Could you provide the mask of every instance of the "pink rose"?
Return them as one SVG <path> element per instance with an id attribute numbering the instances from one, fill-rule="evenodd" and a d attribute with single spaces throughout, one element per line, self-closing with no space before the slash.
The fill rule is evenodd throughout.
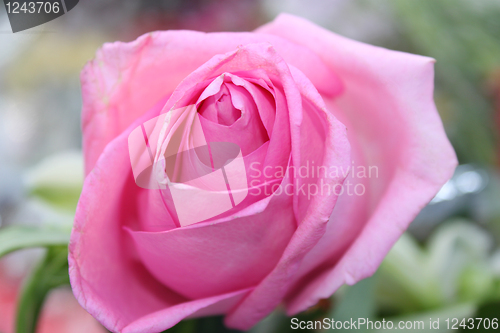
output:
<path id="1" fill-rule="evenodd" d="M 71 284 L 80 304 L 110 330 L 120 332 L 160 332 L 187 318 L 225 313 L 226 326 L 248 330 L 282 302 L 291 316 L 328 297 L 344 283 L 352 284 L 373 274 L 388 251 L 416 215 L 452 175 L 457 162 L 433 102 L 433 59 L 379 48 L 340 37 L 301 18 L 283 15 L 252 33 L 204 33 L 189 31 L 166 31 L 150 33 L 133 42 L 106 44 L 82 72 L 83 108 L 83 141 L 87 176 L 76 214 L 69 255 Z M 171 188 L 141 188 L 132 166 L 129 139 L 137 128 L 149 135 L 147 121 L 192 105 L 195 109 L 168 119 L 199 119 L 206 142 L 230 142 L 240 149 L 248 188 L 241 202 L 233 200 L 234 207 L 200 222 L 198 218 L 214 207 L 184 195 L 181 214 L 193 213 L 194 219 L 181 224 L 179 205 Z M 169 143 L 169 125 L 150 142 L 156 162 L 163 152 L 161 146 Z M 186 149 L 197 147 L 181 136 Z M 180 130 L 187 136 L 194 124 Z"/>

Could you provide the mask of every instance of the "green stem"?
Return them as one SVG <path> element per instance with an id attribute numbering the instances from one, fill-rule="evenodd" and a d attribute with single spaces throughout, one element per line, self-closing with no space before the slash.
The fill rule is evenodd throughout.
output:
<path id="1" fill-rule="evenodd" d="M 16 333 L 35 333 L 37 322 L 44 302 L 49 291 L 57 287 L 64 285 L 69 284 L 68 267 L 67 257 L 68 253 L 66 247 L 56 246 L 48 248 L 44 258 L 34 270 L 24 284 L 19 300 L 16 321 Z"/>

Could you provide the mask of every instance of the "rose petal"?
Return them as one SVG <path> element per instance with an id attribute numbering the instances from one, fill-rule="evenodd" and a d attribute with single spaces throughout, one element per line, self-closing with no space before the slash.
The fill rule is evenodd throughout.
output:
<path id="1" fill-rule="evenodd" d="M 269 203 L 264 211 L 222 223 L 215 222 L 197 224 L 190 227 L 155 233 L 131 231 L 140 256 L 143 262 L 157 279 L 181 294 L 190 298 L 208 297 L 244 288 L 252 287 L 260 281 L 274 268 L 296 227 L 295 215 L 291 204 L 293 197 L 281 191 L 281 194 L 268 198 Z M 181 106 L 191 102 L 191 93 L 185 101 L 182 91 L 190 91 L 191 86 L 210 77 L 218 77 L 220 73 L 242 71 L 251 68 L 260 68 L 279 79 L 284 89 L 288 113 L 283 110 L 277 115 L 275 124 L 288 124 L 292 113 L 298 118 L 301 112 L 300 104 L 295 101 L 301 97 L 296 89 L 291 75 L 286 65 L 269 44 L 251 44 L 240 47 L 237 51 L 215 57 L 188 76 L 172 95 L 164 109 L 168 110 L 171 105 Z M 285 138 L 275 137 L 286 147 L 289 141 Z M 256 108 L 244 110 L 254 115 L 258 115 Z M 249 106 L 250 101 L 242 101 L 240 107 Z M 245 121 L 245 115 L 232 126 Z M 205 120 L 205 125 L 219 125 Z M 220 139 L 230 140 L 227 134 Z M 203 270 L 203 275 L 195 274 Z M 220 276 L 213 280 L 210 276 Z M 181 102 L 175 99 L 180 96 Z M 213 138 L 207 141 L 218 140 Z M 170 273 L 174 269 L 175 274 Z"/>
<path id="2" fill-rule="evenodd" d="M 246 33 L 205 33 L 190 31 L 161 31 L 147 34 L 130 43 L 117 42 L 104 45 L 97 53 L 95 59 L 87 64 L 81 73 L 83 107 L 82 112 L 83 142 L 86 175 L 90 172 L 107 144 L 124 130 L 136 119 L 145 113 L 163 98 L 169 95 L 184 78 L 215 55 L 228 52 L 243 44 L 265 42 L 272 43 L 277 50 L 287 54 L 285 60 L 305 72 L 321 91 L 329 95 L 339 94 L 341 87 L 340 80 L 316 55 L 305 48 L 278 37 Z"/>
<path id="3" fill-rule="evenodd" d="M 134 197 L 139 189 L 133 180 L 128 151 L 128 135 L 134 127 L 155 116 L 158 110 L 154 109 L 138 120 L 125 132 L 109 144 L 99 159 L 95 168 L 86 178 L 77 210 L 69 248 L 70 279 L 74 294 L 80 304 L 84 308 L 111 331 L 118 331 L 131 322 L 145 315 L 185 301 L 185 299 L 169 290 L 153 278 L 126 247 L 124 241 L 126 234 L 122 229 L 122 223 L 131 223 L 135 220 Z"/>
<path id="4" fill-rule="evenodd" d="M 231 83 L 223 85 L 224 89 L 230 94 L 231 103 L 235 109 L 239 110 L 241 115 L 238 119 L 229 126 L 209 120 L 205 117 L 199 117 L 207 142 L 231 142 L 237 144 L 240 148 L 244 157 L 252 152 L 269 140 L 267 133 L 259 117 L 259 112 L 256 105 L 251 96 L 246 90 Z M 266 112 L 273 112 L 271 109 Z"/>
<path id="5" fill-rule="evenodd" d="M 295 214 L 299 219 L 299 226 L 275 269 L 232 311 L 226 317 L 225 323 L 230 327 L 244 330 L 248 329 L 266 316 L 279 304 L 286 295 L 293 282 L 305 255 L 316 245 L 325 232 L 327 223 L 336 202 L 337 196 L 333 193 L 324 192 L 308 197 L 298 193 L 294 197 Z M 293 77 L 302 97 L 302 112 L 291 114 L 293 158 L 295 167 L 306 166 L 307 160 L 318 160 L 316 165 L 334 166 L 345 169 L 349 166 L 350 154 L 350 146 L 347 138 L 345 126 L 327 111 L 321 97 L 315 88 L 305 75 L 291 66 Z M 333 177 L 322 176 L 303 179 L 299 184 L 307 184 L 321 180 L 331 188 L 342 184 L 346 175 L 340 175 Z M 317 148 L 317 152 L 312 151 L 311 146 Z M 296 112 L 294 108 L 290 108 L 290 112 Z"/>
<path id="6" fill-rule="evenodd" d="M 265 210 L 248 216 L 223 222 L 214 222 L 197 224 L 164 232 L 145 232 L 128 230 L 132 237 L 141 259 L 150 272 L 166 286 L 191 299 L 204 298 L 252 287 L 257 284 L 274 268 L 295 230 L 295 216 L 290 208 L 292 197 L 282 193 L 281 195 L 269 197 L 269 202 Z"/>
<path id="7" fill-rule="evenodd" d="M 377 166 L 380 171 L 380 177 L 369 180 L 370 202 L 365 206 L 368 219 L 361 214 L 334 211 L 327 234 L 307 258 L 319 254 L 319 259 L 324 260 L 325 269 L 315 272 L 307 279 L 297 284 L 297 289 L 289 295 L 288 312 L 294 314 L 314 304 L 321 298 L 328 297 L 343 283 L 352 284 L 372 274 L 394 243 L 419 211 L 451 176 L 457 163 L 455 154 L 446 136 L 433 101 L 433 59 L 388 50 L 353 41 L 334 34 L 307 21 L 290 15 L 281 15 L 273 22 L 261 28 L 259 32 L 278 35 L 305 46 L 317 53 L 328 66 L 342 77 L 345 87 L 344 93 L 339 99 L 326 101 L 333 111 L 337 110 L 336 116 L 350 125 L 350 139 L 358 141 L 367 166 Z M 345 236 L 355 241 L 346 249 L 336 245 L 333 229 L 340 224 L 354 226 Z M 308 272 L 300 272 L 301 277 Z"/>
<path id="8" fill-rule="evenodd" d="M 225 313 L 229 309 L 233 307 L 250 291 L 248 289 L 227 294 L 192 301 L 173 306 L 147 315 L 131 323 L 124 328 L 122 333 L 162 332 L 172 327 L 186 317 L 192 318 L 200 316 L 207 316 L 221 314 Z"/>

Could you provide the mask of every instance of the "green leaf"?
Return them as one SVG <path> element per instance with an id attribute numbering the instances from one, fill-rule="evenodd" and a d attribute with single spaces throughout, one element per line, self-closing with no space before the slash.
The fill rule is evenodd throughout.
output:
<path id="1" fill-rule="evenodd" d="M 500 301 L 495 301 L 491 302 L 487 302 L 479 306 L 473 318 L 483 318 L 483 324 L 479 325 L 478 321 L 476 319 L 474 329 L 463 328 L 459 331 L 469 331 L 473 330 L 477 332 L 491 332 L 496 330 L 491 326 L 494 319 L 498 324 L 498 315 L 500 312 Z M 486 319 L 490 319 L 486 323 L 485 322 Z"/>
<path id="2" fill-rule="evenodd" d="M 179 323 L 173 327 L 161 333 L 195 333 L 196 331 L 197 319 L 193 319 L 191 320 L 184 320 Z"/>
<path id="3" fill-rule="evenodd" d="M 394 332 L 398 324 L 401 322 L 405 323 L 410 322 L 414 325 L 412 329 L 405 329 L 404 332 L 425 332 L 442 333 L 457 332 L 457 329 L 452 329 L 447 327 L 446 319 L 456 318 L 460 321 L 465 318 L 466 319 L 472 317 L 476 311 L 477 305 L 470 303 L 464 303 L 446 307 L 442 307 L 431 311 L 416 313 L 410 315 L 387 318 L 384 319 L 389 320 L 394 324 L 393 329 L 388 329 L 370 330 L 370 332 L 383 333 L 387 333 Z M 430 328 L 431 322 L 438 322 L 434 328 Z M 420 329 L 416 328 L 417 321 L 421 325 Z"/>
<path id="4" fill-rule="evenodd" d="M 378 309 L 386 312 L 405 313 L 417 312 L 442 306 L 444 302 L 442 294 L 442 290 L 438 276 L 430 267 L 428 256 L 427 252 L 419 246 L 415 239 L 408 234 L 403 234 L 386 257 L 380 267 L 377 273 L 379 277 L 377 281 L 376 294 Z"/>
<path id="5" fill-rule="evenodd" d="M 74 212 L 82 189 L 84 176 L 83 163 L 83 157 L 81 152 L 76 152 L 70 151 L 52 155 L 47 157 L 27 172 L 25 178 L 25 183 L 30 194 L 42 200 L 56 208 L 67 211 Z"/>
<path id="6" fill-rule="evenodd" d="M 34 270 L 24 284 L 20 295 L 17 312 L 16 323 L 16 333 L 35 333 L 38 318 L 45 299 L 50 290 L 63 285 L 69 284 L 68 265 L 67 257 L 68 253 L 67 247 L 59 246 L 53 246 L 48 248 L 44 258 Z"/>
<path id="7" fill-rule="evenodd" d="M 284 332 L 295 331 L 291 329 L 291 318 L 286 316 L 282 309 L 277 309 L 268 316 L 258 323 L 251 329 L 247 333 L 269 333 Z M 293 317 L 299 317 L 299 315 Z"/>
<path id="8" fill-rule="evenodd" d="M 32 190 L 30 194 L 41 199 L 55 208 L 58 208 L 70 212 L 74 212 L 76 208 L 81 192 L 81 188 L 70 189 L 66 188 L 43 187 L 39 187 Z"/>
<path id="9" fill-rule="evenodd" d="M 71 231 L 69 228 L 55 227 L 41 227 L 19 226 L 9 226 L 11 227 L 0 228 L 0 257 L 1 257 L 11 252 L 25 248 L 38 247 L 43 247 L 55 245 L 68 245 Z"/>
<path id="10" fill-rule="evenodd" d="M 345 320 L 349 320 L 352 318 L 372 318 L 376 315 L 375 287 L 377 279 L 377 275 L 376 275 L 360 281 L 354 285 L 349 287 L 338 304 L 334 307 L 332 312 L 327 317 L 342 321 Z"/>
<path id="11" fill-rule="evenodd" d="M 188 320 L 184 320 L 179 323 L 173 327 L 161 333 L 210 333 L 214 332 L 221 333 L 237 333 L 241 331 L 226 328 L 223 322 L 224 316 L 212 316 L 210 317 L 206 317 Z"/>
<path id="12" fill-rule="evenodd" d="M 351 320 L 356 321 L 360 318 L 368 318 L 373 319 L 376 314 L 375 287 L 378 277 L 377 273 L 375 275 L 360 281 L 352 286 L 346 286 L 345 292 L 340 298 L 338 303 L 335 307 L 334 306 L 326 318 L 331 318 L 338 322 L 351 321 Z M 360 327 L 356 332 L 368 332 L 368 329 Z M 336 329 L 337 331 L 344 332 L 351 331 L 344 329 Z M 328 328 L 320 331 L 325 332 L 330 331 Z"/>

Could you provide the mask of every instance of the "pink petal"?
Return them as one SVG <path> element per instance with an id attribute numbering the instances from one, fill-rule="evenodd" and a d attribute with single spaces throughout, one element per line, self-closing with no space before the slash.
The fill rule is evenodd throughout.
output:
<path id="1" fill-rule="evenodd" d="M 172 327 L 186 317 L 192 318 L 197 317 L 215 315 L 224 313 L 229 309 L 235 306 L 250 290 L 242 290 L 231 293 L 192 301 L 173 306 L 147 315 L 131 323 L 124 328 L 122 333 L 161 332 Z"/>
<path id="2" fill-rule="evenodd" d="M 134 182 L 128 152 L 128 134 L 138 125 L 156 115 L 158 110 L 152 109 L 108 145 L 93 170 L 86 178 L 77 211 L 69 248 L 70 279 L 74 294 L 80 304 L 84 308 L 111 331 L 119 331 L 128 324 L 147 314 L 184 302 L 184 298 L 167 289 L 152 277 L 134 256 L 132 251 L 126 247 L 125 239 L 126 233 L 122 228 L 122 224 L 132 224 L 136 219 L 134 197 L 139 189 Z"/>
<path id="3" fill-rule="evenodd" d="M 309 265 L 298 274 L 302 278 L 293 291 L 289 293 L 287 307 L 290 314 L 299 312 L 314 304 L 321 298 L 329 297 L 343 283 L 353 284 L 373 273 L 389 250 L 416 215 L 451 176 L 457 163 L 456 157 L 444 131 L 433 101 L 433 59 L 388 50 L 353 41 L 336 35 L 305 20 L 289 15 L 281 15 L 273 22 L 261 28 L 259 32 L 281 36 L 311 49 L 334 71 L 343 79 L 345 89 L 344 94 L 336 100 L 327 100 L 327 104 L 339 119 L 348 125 L 349 140 L 359 147 L 357 154 L 362 155 L 361 165 L 378 166 L 380 177 L 368 180 L 368 203 L 357 206 L 364 212 L 357 212 L 351 208 L 342 208 L 341 204 L 352 208 L 360 198 L 341 198 L 330 220 L 327 233 L 307 258 L 317 264 L 315 270 Z M 345 238 L 351 240 L 350 244 L 336 242 L 338 233 L 345 233 Z"/>
<path id="4" fill-rule="evenodd" d="M 253 100 L 251 95 L 244 88 L 236 86 L 231 83 L 223 84 L 224 89 L 229 93 L 230 101 L 225 101 L 241 112 L 239 117 L 229 126 L 209 120 L 205 117 L 199 117 L 207 142 L 232 142 L 238 145 L 242 151 L 244 157 L 252 152 L 269 140 L 267 133 L 260 119 L 256 104 Z M 274 112 L 268 109 L 267 112 Z"/>
<path id="5" fill-rule="evenodd" d="M 70 275 L 74 293 L 81 305 L 109 329 L 118 331 L 145 316 L 172 308 L 173 320 L 188 315 L 208 303 L 197 303 L 192 306 L 177 306 L 189 301 L 175 291 L 191 297 L 205 298 L 233 292 L 252 287 L 271 271 L 281 256 L 297 225 L 290 195 L 274 195 L 246 206 L 235 214 L 216 220 L 164 232 L 147 232 L 133 233 L 140 257 L 150 271 L 142 266 L 124 233 L 123 226 L 133 230 L 142 227 L 139 218 L 153 218 L 153 225 L 147 225 L 148 229 L 154 229 L 161 220 L 161 213 L 154 215 L 143 215 L 144 211 L 159 205 L 157 201 L 140 199 L 144 190 L 138 188 L 134 182 L 128 154 L 128 135 L 140 124 L 158 115 L 160 104 L 158 104 L 107 145 L 94 168 L 87 177 L 78 208 L 70 245 Z M 297 143 L 302 112 L 300 105 L 300 95 L 286 64 L 269 44 L 251 44 L 227 55 L 217 56 L 188 77 L 180 86 L 184 92 L 216 73 L 210 64 L 220 63 L 218 70 L 223 72 L 250 69 L 256 66 L 264 68 L 279 79 L 283 90 L 279 117 L 285 125 L 289 124 L 288 116 L 292 118 Z M 200 266 L 214 277 L 223 270 L 225 279 L 195 280 L 202 277 Z M 288 143 L 286 134 L 275 139 Z M 177 99 L 175 91 L 167 104 Z M 169 271 L 172 266 L 177 268 L 173 275 Z M 199 247 L 191 247 L 196 239 Z M 267 146 L 262 152 L 269 153 Z M 172 254 L 163 258 L 165 253 Z M 216 303 L 221 299 L 213 298 Z M 150 272 L 159 279 L 154 279 Z"/>
<path id="6" fill-rule="evenodd" d="M 325 233 L 327 223 L 337 199 L 336 195 L 325 191 L 317 193 L 310 197 L 303 193 L 297 193 L 294 197 L 294 210 L 300 224 L 275 269 L 244 299 L 240 305 L 228 314 L 225 321 L 228 326 L 244 330 L 248 329 L 269 314 L 282 300 L 286 295 L 293 282 L 305 255 L 312 249 Z M 332 116 L 326 109 L 321 97 L 306 76 L 298 70 L 291 67 L 293 78 L 300 91 L 299 102 L 295 101 L 295 105 L 303 105 L 300 113 L 294 107 L 290 107 L 291 119 L 292 143 L 294 166 L 299 167 L 314 162 L 318 165 L 334 166 L 345 169 L 349 165 L 350 155 L 350 146 L 347 139 L 345 126 Z M 335 177 L 322 176 L 298 179 L 298 186 L 305 186 L 322 181 L 331 188 L 342 184 L 346 175 Z"/>
<path id="7" fill-rule="evenodd" d="M 259 283 L 276 265 L 296 228 L 296 213 L 291 209 L 293 197 L 282 191 L 279 195 L 269 197 L 264 212 L 257 212 L 255 207 L 260 207 L 262 203 L 248 206 L 249 216 L 220 223 L 216 221 L 207 222 L 164 232 L 144 232 L 130 231 L 142 261 L 153 275 L 166 286 L 189 298 L 203 298 L 251 287 Z M 288 113 L 282 108 L 276 116 L 275 127 L 279 118 L 284 125 L 288 125 L 290 116 L 297 124 L 302 119 L 300 104 L 300 94 L 286 65 L 269 44 L 251 44 L 240 47 L 237 51 L 215 57 L 188 76 L 173 94 L 165 108 L 169 109 L 171 105 L 181 106 L 192 102 L 190 92 L 186 100 L 182 100 L 187 95 L 182 93 L 189 90 L 199 82 L 203 82 L 209 77 L 218 77 L 221 73 L 243 71 L 253 68 L 260 68 L 278 78 L 283 87 Z M 223 128 L 229 130 L 241 122 L 250 121 L 260 113 L 254 108 L 249 108 L 253 102 L 247 99 L 239 101 L 235 98 L 235 104 L 243 109 L 248 115 L 244 115 L 231 126 Z M 205 119 L 204 126 L 208 133 L 218 134 L 223 129 L 215 130 L 210 126 L 221 126 Z M 277 137 L 285 147 L 289 145 L 289 139 Z M 227 134 L 218 139 L 232 140 Z M 311 138 L 310 143 L 324 138 Z M 320 155 L 322 163 L 322 147 L 318 147 Z M 213 136 L 207 141 L 218 141 Z M 231 92 L 236 97 L 236 89 Z M 182 102 L 178 102 L 177 97 L 181 98 Z"/>
<path id="8" fill-rule="evenodd" d="M 83 100 L 82 123 L 84 136 L 83 141 L 86 175 L 90 172 L 107 144 L 124 130 L 135 120 L 171 93 L 184 78 L 215 55 L 225 53 L 235 49 L 240 45 L 250 43 L 269 42 L 281 53 L 286 53 L 286 62 L 293 64 L 306 73 L 320 90 L 327 95 L 338 94 L 341 89 L 341 84 L 337 77 L 316 55 L 305 48 L 278 37 L 246 33 L 204 33 L 189 31 L 161 31 L 144 35 L 130 43 L 117 42 L 104 45 L 97 53 L 95 59 L 87 64 L 81 74 Z"/>
<path id="9" fill-rule="evenodd" d="M 205 222 L 164 232 L 145 232 L 129 230 L 142 261 L 151 273 L 166 286 L 190 299 L 196 299 L 210 297 L 252 287 L 258 284 L 276 265 L 295 230 L 295 218 L 291 209 L 291 197 L 283 193 L 282 195 L 269 197 L 267 207 L 260 212 L 255 205 L 248 207 L 254 211 L 248 216 L 221 222 Z"/>

